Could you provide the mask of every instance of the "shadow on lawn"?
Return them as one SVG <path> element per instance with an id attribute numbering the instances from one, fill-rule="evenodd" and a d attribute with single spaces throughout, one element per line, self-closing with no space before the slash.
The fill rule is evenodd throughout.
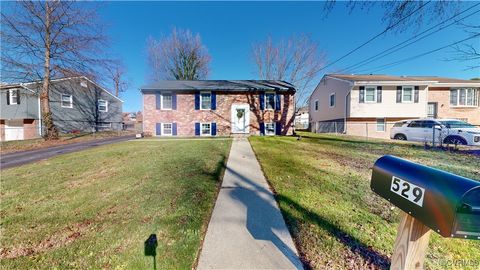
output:
<path id="1" fill-rule="evenodd" d="M 260 196 L 262 193 L 269 194 L 269 191 L 241 174 L 227 167 L 226 171 L 233 174 L 241 181 L 252 186 L 251 190 L 244 188 L 235 189 L 229 194 L 235 199 L 243 203 L 247 209 L 247 228 L 251 234 L 256 239 L 267 240 L 271 242 L 294 264 L 295 253 L 278 238 L 274 232 L 278 230 L 279 224 L 274 221 L 275 217 L 265 216 L 268 213 L 273 212 L 271 203 Z M 369 264 L 377 268 L 384 269 L 388 269 L 390 262 L 388 257 L 374 250 L 363 243 L 358 239 L 350 235 L 337 226 L 333 224 L 319 215 L 310 211 L 291 199 L 283 195 L 275 194 L 277 202 L 288 205 L 293 209 L 299 212 L 308 219 L 308 221 L 317 225 L 326 230 L 354 253 L 359 255 Z M 303 261 L 305 269 L 312 269 L 304 257 Z M 288 215 L 290 222 L 293 218 L 289 213 L 283 210 L 283 215 Z M 288 224 L 290 232 L 295 231 L 292 224 Z M 259 220 L 266 221 L 259 223 Z"/>
<path id="2" fill-rule="evenodd" d="M 354 253 L 359 255 L 369 264 L 381 269 L 388 269 L 390 265 L 390 260 L 387 256 L 380 253 L 369 247 L 356 238 L 350 235 L 337 226 L 333 224 L 319 215 L 307 209 L 288 197 L 282 195 L 276 194 L 276 199 L 280 204 L 284 204 L 297 211 L 310 222 L 315 224 L 324 229 L 337 238 L 341 243 L 347 247 Z M 290 220 L 294 219 L 293 215 L 284 210 L 283 212 Z M 288 225 L 292 227 L 292 224 Z M 291 232 L 292 228 L 290 228 Z"/>

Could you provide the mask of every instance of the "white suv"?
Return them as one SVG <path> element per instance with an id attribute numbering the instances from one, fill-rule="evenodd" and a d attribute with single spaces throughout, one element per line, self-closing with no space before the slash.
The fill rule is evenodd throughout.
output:
<path id="1" fill-rule="evenodd" d="M 390 139 L 426 142 L 432 142 L 433 136 L 433 128 L 435 128 L 435 142 L 439 142 L 441 141 L 446 144 L 471 145 L 480 146 L 480 129 L 466 122 L 454 119 L 417 119 L 413 120 L 406 120 L 395 123 L 390 132 Z"/>

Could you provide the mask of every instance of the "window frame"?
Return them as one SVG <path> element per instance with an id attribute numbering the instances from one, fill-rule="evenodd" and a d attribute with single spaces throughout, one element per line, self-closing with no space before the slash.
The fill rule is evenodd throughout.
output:
<path id="1" fill-rule="evenodd" d="M 8 90 L 9 92 L 9 105 L 18 105 L 18 101 L 19 97 L 17 94 L 18 94 L 18 89 L 12 89 Z M 13 96 L 12 93 L 15 93 L 15 99 L 12 99 Z"/>
<path id="2" fill-rule="evenodd" d="M 376 118 L 376 132 L 386 132 L 386 119 L 384 118 Z M 383 123 L 381 124 L 383 128 L 382 130 L 379 130 L 379 126 L 380 124 L 379 120 L 383 121 Z"/>
<path id="3" fill-rule="evenodd" d="M 108 100 L 100 99 L 98 99 L 97 103 L 98 111 L 101 112 L 108 112 Z M 100 105 L 101 107 L 100 102 L 105 102 L 105 110 L 101 110 L 100 107 Z"/>
<path id="4" fill-rule="evenodd" d="M 162 123 L 161 126 L 161 135 L 164 136 L 173 136 L 173 123 Z M 170 134 L 165 133 L 165 125 L 170 125 Z"/>
<path id="5" fill-rule="evenodd" d="M 172 110 L 173 106 L 173 94 L 170 92 L 162 92 L 160 95 L 160 109 L 163 110 Z M 170 108 L 168 108 L 164 107 L 164 96 L 168 96 L 167 95 L 171 97 L 171 101 Z"/>
<path id="6" fill-rule="evenodd" d="M 415 95 L 414 88 L 413 86 L 402 86 L 402 92 L 401 99 L 401 103 L 414 103 L 414 98 L 415 100 L 414 95 Z M 411 100 L 409 101 L 404 100 L 405 87 L 406 88 L 407 88 L 411 90 Z"/>
<path id="7" fill-rule="evenodd" d="M 264 132 L 265 136 L 275 136 L 276 134 L 276 123 L 274 122 L 265 122 L 264 125 Z M 272 134 L 268 133 L 267 132 L 267 125 L 273 125 L 273 132 Z"/>
<path id="8" fill-rule="evenodd" d="M 204 123 L 200 123 L 200 136 L 211 136 L 212 134 L 212 126 L 210 122 L 202 122 Z M 204 134 L 203 131 L 203 125 L 208 125 L 209 127 L 209 132 L 208 134 Z"/>
<path id="9" fill-rule="evenodd" d="M 336 93 L 331 93 L 329 96 L 329 106 L 330 108 L 334 108 L 336 104 Z M 332 96 L 334 97 L 333 102 L 333 106 L 332 103 Z"/>
<path id="10" fill-rule="evenodd" d="M 377 90 L 378 92 L 377 86 L 365 86 L 365 95 L 364 99 L 365 103 L 377 103 Z M 367 98 L 367 90 L 373 88 L 374 92 L 373 101 L 368 101 Z"/>
<path id="11" fill-rule="evenodd" d="M 265 92 L 264 95 L 265 106 L 264 106 L 265 108 L 263 109 L 267 110 L 274 111 L 276 107 L 276 97 L 275 92 Z M 269 104 L 267 97 L 267 95 L 273 95 L 273 107 L 269 109 L 267 105 Z"/>
<path id="12" fill-rule="evenodd" d="M 61 101 L 60 99 L 61 107 L 64 108 L 73 108 L 73 95 L 71 94 L 62 93 L 61 96 Z M 63 96 L 69 96 L 70 104 L 70 106 L 65 106 L 64 103 Z"/>
<path id="13" fill-rule="evenodd" d="M 317 111 L 318 111 L 319 107 L 319 101 L 317 98 L 314 102 L 314 110 Z"/>
<path id="14" fill-rule="evenodd" d="M 212 100 L 212 93 L 209 91 L 202 91 L 204 92 L 200 92 L 199 98 L 200 104 L 200 110 L 211 110 Z M 203 96 L 201 96 L 206 94 L 208 94 L 210 98 L 210 100 L 208 108 L 202 108 L 203 104 Z"/>
<path id="15" fill-rule="evenodd" d="M 451 88 L 450 91 L 450 106 L 452 107 L 463 108 L 467 107 L 468 108 L 474 108 L 479 106 L 479 88 L 465 88 L 459 87 L 461 88 Z M 460 92 L 461 90 L 465 90 L 465 104 L 463 105 L 460 104 Z M 456 97 L 455 104 L 452 105 L 452 94 L 451 94 L 454 90 L 456 93 Z M 467 94 L 470 92 L 472 93 L 471 98 L 472 96 L 472 105 L 468 105 L 468 99 L 469 95 Z"/>

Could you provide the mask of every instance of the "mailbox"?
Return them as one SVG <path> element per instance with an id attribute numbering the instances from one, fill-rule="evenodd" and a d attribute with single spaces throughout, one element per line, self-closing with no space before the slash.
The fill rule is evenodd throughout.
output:
<path id="1" fill-rule="evenodd" d="M 421 165 L 396 157 L 387 155 L 382 157 L 375 162 L 373 169 L 371 181 L 371 189 L 376 193 L 444 237 L 450 237 L 474 239 L 480 239 L 480 182 L 440 170 Z"/>

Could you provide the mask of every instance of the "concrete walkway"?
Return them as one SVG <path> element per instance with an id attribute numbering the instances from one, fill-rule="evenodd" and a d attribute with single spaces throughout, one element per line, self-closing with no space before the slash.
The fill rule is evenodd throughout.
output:
<path id="1" fill-rule="evenodd" d="M 298 258 L 296 249 L 277 204 L 262 172 L 260 166 L 248 141 L 244 138 L 236 138 L 232 145 L 223 181 L 208 228 L 199 260 L 197 269 L 201 270 L 206 269 L 303 269 L 302 264 Z"/>

